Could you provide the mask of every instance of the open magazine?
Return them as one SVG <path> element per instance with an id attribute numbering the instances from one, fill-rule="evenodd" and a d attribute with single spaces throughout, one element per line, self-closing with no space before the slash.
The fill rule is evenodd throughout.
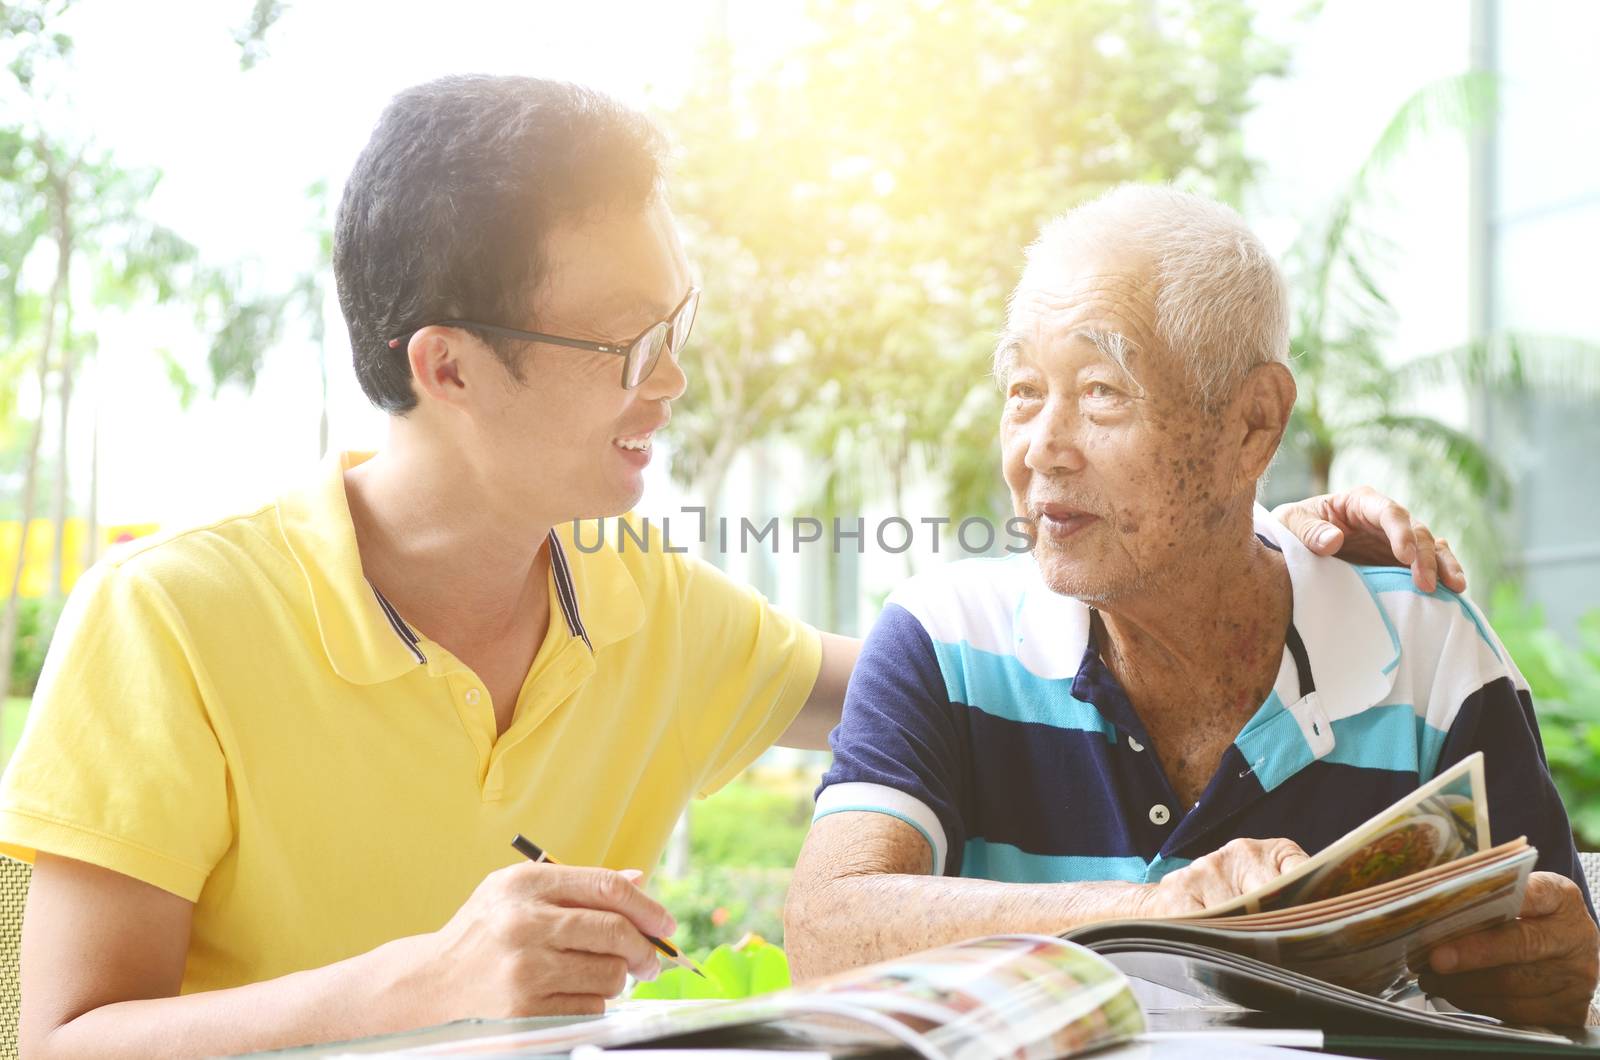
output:
<path id="1" fill-rule="evenodd" d="M 1175 940 L 1232 952 L 1369 995 L 1389 996 L 1408 989 L 1432 949 L 1443 942 L 1517 917 L 1537 851 L 1522 838 L 1490 847 L 1482 755 L 1474 754 L 1276 880 L 1226 905 L 1172 920 L 1111 921 L 1067 932 L 1064 936 L 1094 948 L 1107 940 Z"/>
<path id="2" fill-rule="evenodd" d="M 1166 987 L 1214 1013 L 1220 1005 L 1266 1017 L 1268 1026 L 1317 1029 L 1326 1035 L 1326 1048 L 1372 1041 L 1515 1042 L 1517 1051 L 1588 1052 L 1574 1038 L 1431 1009 L 1416 987 L 1415 974 L 1434 945 L 1515 918 L 1537 852 L 1522 839 L 1491 847 L 1482 757 L 1476 753 L 1275 881 L 1222 907 L 1178 918 L 1100 922 L 1059 936 L 1007 935 L 968 940 L 755 999 L 624 1010 L 602 1020 L 430 1042 L 389 1050 L 403 1056 L 523 1056 L 565 1051 L 581 1045 L 807 1046 L 843 1056 L 898 1049 L 941 1060 L 1070 1056 L 1140 1036 L 1150 1029 L 1130 980 Z"/>
<path id="3" fill-rule="evenodd" d="M 467 1040 L 444 1041 L 379 1055 L 478 1057 L 534 1055 L 562 1052 L 584 1045 L 619 1046 L 647 1042 L 694 1046 L 727 1045 L 805 1045 L 841 1056 L 905 1049 L 932 1060 L 989 1060 L 1002 1057 L 1037 1058 L 1072 1056 L 1128 1039 L 1144 1030 L 1145 1022 L 1126 977 L 1103 958 L 1080 946 L 1051 936 L 1012 935 L 975 939 L 818 981 L 807 986 L 753 999 L 625 1010 L 605 1019 Z"/>

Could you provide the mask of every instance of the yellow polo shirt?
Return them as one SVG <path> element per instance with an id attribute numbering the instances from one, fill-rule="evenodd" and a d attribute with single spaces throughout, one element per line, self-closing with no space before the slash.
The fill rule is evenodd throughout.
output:
<path id="1" fill-rule="evenodd" d="M 716 790 L 782 734 L 813 687 L 821 659 L 818 634 L 702 561 L 617 539 L 614 520 L 599 551 L 594 522 L 552 534 L 551 624 L 519 697 L 513 723 L 498 739 L 489 694 L 472 671 L 394 612 L 363 577 L 342 476 L 362 455 L 330 461 L 319 484 L 255 511 L 139 546 L 99 565 L 76 587 L 58 630 L 20 745 L 0 782 L 0 853 L 30 861 L 37 850 L 93 863 L 161 887 L 196 903 L 184 992 L 240 985 L 335 961 L 444 924 L 488 872 L 518 860 L 509 840 L 520 831 L 569 863 L 652 869 L 687 799 Z"/>

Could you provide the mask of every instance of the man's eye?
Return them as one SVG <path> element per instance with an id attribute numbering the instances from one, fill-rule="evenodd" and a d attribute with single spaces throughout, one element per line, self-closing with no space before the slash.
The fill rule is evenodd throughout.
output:
<path id="1" fill-rule="evenodd" d="M 1102 382 L 1090 383 L 1086 389 L 1085 394 L 1091 398 L 1108 399 L 1120 397 L 1122 392 Z"/>
<path id="2" fill-rule="evenodd" d="M 1032 400 L 1038 397 L 1039 392 L 1033 385 L 1025 383 L 1012 384 L 1009 395 L 1012 399 L 1028 400 Z"/>

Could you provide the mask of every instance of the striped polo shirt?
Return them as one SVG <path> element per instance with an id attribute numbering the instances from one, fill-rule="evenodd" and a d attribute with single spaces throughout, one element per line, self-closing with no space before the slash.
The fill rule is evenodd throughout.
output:
<path id="1" fill-rule="evenodd" d="M 864 646 L 832 744 L 835 758 L 818 791 L 816 818 L 844 811 L 873 811 L 901 818 L 928 841 L 930 873 L 1020 882 L 1153 881 L 1238 837 L 1287 837 L 1314 853 L 1474 750 L 1484 752 L 1494 842 L 1526 835 L 1540 850 L 1538 866 L 1583 882 L 1565 813 L 1546 766 L 1527 684 L 1475 606 L 1447 589 L 1423 595 L 1404 568 L 1363 568 L 1316 556 L 1259 506 L 1255 533 L 1284 554 L 1293 590 L 1292 621 L 1275 687 L 1228 748 L 1198 803 L 1184 807 L 1165 775 L 1144 724 L 1094 644 L 1088 605 L 1047 588 L 1031 555 L 960 561 L 912 579 L 893 594 Z"/>

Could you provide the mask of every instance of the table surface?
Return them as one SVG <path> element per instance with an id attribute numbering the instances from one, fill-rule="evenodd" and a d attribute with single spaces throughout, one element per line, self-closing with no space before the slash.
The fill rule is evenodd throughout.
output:
<path id="1" fill-rule="evenodd" d="M 1147 1004 L 1148 1022 L 1153 1033 L 1144 1039 L 1094 1053 L 1095 1060 L 1197 1060 L 1214 1057 L 1246 1060 L 1304 1060 L 1309 1056 L 1348 1056 L 1340 1052 L 1305 1052 L 1316 1047 L 1304 1037 L 1317 1032 L 1264 1028 L 1261 1016 L 1238 1009 L 1189 1005 L 1178 1008 Z M 470 1019 L 417 1030 L 327 1044 L 252 1054 L 256 1057 L 325 1057 L 383 1053 L 398 1049 L 496 1036 L 587 1021 L 598 1017 L 537 1017 L 505 1020 Z M 706 1001 L 626 1000 L 609 1004 L 607 1016 L 702 1004 Z M 1584 1044 L 1600 1057 L 1600 1029 L 1591 1029 Z M 1410 1049 L 1395 1054 L 1422 1060 L 1427 1055 L 1454 1056 L 1455 1049 L 1426 1054 Z M 714 1051 L 702 1048 L 696 1051 L 705 1055 Z M 566 1056 L 565 1051 L 545 1055 Z"/>
<path id="2" fill-rule="evenodd" d="M 1282 1031 L 1243 1030 L 1225 1027 L 1172 1038 L 1157 1036 L 1154 1040 L 1129 1043 L 1095 1053 L 1096 1060 L 1199 1060 L 1212 1057 L 1222 1060 L 1304 1060 L 1309 1054 L 1299 1049 L 1286 1048 L 1271 1043 L 1282 1038 Z M 256 1057 L 322 1057 L 374 1054 L 402 1048 L 476 1039 L 580 1022 L 594 1017 L 538 1017 L 502 1020 L 464 1020 L 423 1029 L 326 1044 L 252 1054 Z M 703 1002 L 655 1001 L 623 1001 L 608 1008 L 608 1015 Z M 1314 1055 L 1335 1056 L 1343 1055 L 1325 1052 Z M 565 1052 L 547 1055 L 566 1056 Z"/>

